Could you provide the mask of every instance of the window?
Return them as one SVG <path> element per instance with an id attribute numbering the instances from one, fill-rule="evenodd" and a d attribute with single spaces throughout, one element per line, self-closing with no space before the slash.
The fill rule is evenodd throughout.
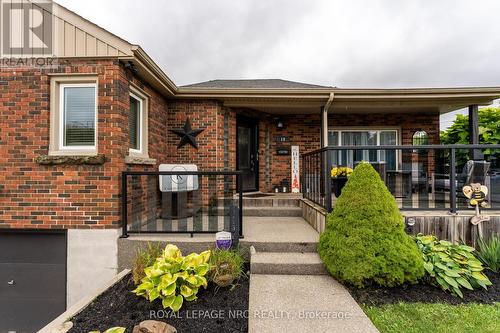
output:
<path id="1" fill-rule="evenodd" d="M 394 145 L 398 145 L 398 131 L 390 129 L 377 130 L 371 129 L 350 129 L 340 130 L 334 129 L 329 131 L 328 136 L 328 142 L 329 146 L 369 146 Z M 333 164 L 352 167 L 357 163 L 362 161 L 377 162 L 385 162 L 388 170 L 397 170 L 397 152 L 394 150 L 379 151 L 375 150 L 347 150 L 345 151 L 339 151 L 333 158 Z"/>
<path id="2" fill-rule="evenodd" d="M 412 144 L 415 145 L 425 145 L 429 144 L 429 138 L 427 132 L 423 131 L 424 130 L 419 130 L 414 133 L 412 137 Z"/>
<path id="3" fill-rule="evenodd" d="M 148 153 L 148 104 L 149 100 L 148 96 L 141 90 L 132 85 L 130 86 L 129 101 L 129 155 L 134 157 L 149 158 Z"/>
<path id="4" fill-rule="evenodd" d="M 141 99 L 130 93 L 130 103 L 129 126 L 129 135 L 130 149 L 131 151 L 140 153 L 142 149 L 141 145 L 142 133 L 142 114 L 143 112 L 142 107 L 143 103 Z"/>
<path id="5" fill-rule="evenodd" d="M 61 149 L 95 149 L 96 143 L 96 116 L 97 112 L 96 105 L 96 92 L 97 88 L 95 84 L 60 84 L 60 102 L 59 106 L 61 111 L 60 119 L 61 123 L 59 136 Z"/>
<path id="6" fill-rule="evenodd" d="M 98 77 L 94 74 L 55 74 L 50 76 L 50 134 L 49 155 L 96 155 L 98 143 L 97 138 L 98 124 L 97 120 L 98 114 Z"/>

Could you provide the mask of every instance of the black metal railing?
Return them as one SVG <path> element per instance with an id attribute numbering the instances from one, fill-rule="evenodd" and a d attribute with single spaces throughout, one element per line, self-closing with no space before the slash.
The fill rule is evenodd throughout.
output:
<path id="1" fill-rule="evenodd" d="M 193 235 L 199 233 L 215 233 L 223 230 L 232 232 L 235 236 L 243 237 L 243 221 L 242 206 L 243 200 L 241 188 L 241 171 L 203 171 L 197 172 L 189 171 L 175 172 L 144 171 L 126 171 L 122 173 L 121 186 L 121 209 L 122 237 L 126 237 L 132 233 L 184 233 Z"/>
<path id="2" fill-rule="evenodd" d="M 340 167 L 353 168 L 362 161 L 371 163 L 396 199 L 400 208 L 407 210 L 448 210 L 454 214 L 459 209 L 470 209 L 467 199 L 462 192 L 462 186 L 477 182 L 488 187 L 489 192 L 486 198 L 488 205 L 485 209 L 500 209 L 500 145 L 432 145 L 408 146 L 386 145 L 384 146 L 356 146 L 326 147 L 302 154 L 302 190 L 304 197 L 323 207 L 328 211 L 331 211 L 346 179 L 342 177 L 331 177 L 331 168 Z M 478 153 L 481 159 L 472 160 L 473 153 Z"/>

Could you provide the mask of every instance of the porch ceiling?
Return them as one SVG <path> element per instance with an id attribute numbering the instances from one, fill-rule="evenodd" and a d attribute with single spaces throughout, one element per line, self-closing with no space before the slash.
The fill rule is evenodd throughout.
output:
<path id="1" fill-rule="evenodd" d="M 490 88 L 449 88 L 393 89 L 352 89 L 330 88 L 308 89 L 219 89 L 179 88 L 176 95 L 177 98 L 198 99 L 217 99 L 223 101 L 224 105 L 230 107 L 250 108 L 272 114 L 300 114 L 317 113 L 324 107 L 333 92 L 334 97 L 329 112 L 340 113 L 399 113 L 422 112 L 434 112 L 445 113 L 472 105 L 490 105 L 494 99 L 500 98 L 500 86 Z"/>

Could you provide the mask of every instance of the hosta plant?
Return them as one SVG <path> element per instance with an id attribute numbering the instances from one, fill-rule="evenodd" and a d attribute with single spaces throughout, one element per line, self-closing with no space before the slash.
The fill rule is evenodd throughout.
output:
<path id="1" fill-rule="evenodd" d="M 126 330 L 126 328 L 122 327 L 113 327 L 108 329 L 103 333 L 124 333 Z M 88 333 L 100 333 L 100 331 L 91 331 Z"/>
<path id="2" fill-rule="evenodd" d="M 164 250 L 161 256 L 157 258 L 154 264 L 144 269 L 145 276 L 135 290 L 133 291 L 136 295 L 143 296 L 151 302 L 157 299 L 161 299 L 163 308 L 169 308 L 175 312 L 179 311 L 184 301 L 192 301 L 196 299 L 198 291 L 200 287 L 207 288 L 207 280 L 205 276 L 209 270 L 209 265 L 210 251 L 205 251 L 199 254 L 193 253 L 183 257 L 181 251 L 174 245 L 168 244 Z"/>
<path id="3" fill-rule="evenodd" d="M 424 267 L 428 275 L 427 276 L 431 283 L 460 297 L 463 297 L 462 288 L 471 290 L 481 287 L 485 289 L 491 284 L 487 276 L 482 273 L 484 268 L 482 264 L 473 254 L 474 248 L 464 245 L 457 245 L 444 240 L 438 240 L 434 235 L 424 235 L 420 234 L 415 237 L 417 245 L 421 252 L 424 262 Z"/>

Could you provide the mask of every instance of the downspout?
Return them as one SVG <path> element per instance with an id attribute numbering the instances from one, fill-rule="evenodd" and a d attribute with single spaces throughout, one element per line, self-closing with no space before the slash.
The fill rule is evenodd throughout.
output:
<path id="1" fill-rule="evenodd" d="M 321 116 L 321 146 L 323 147 L 327 147 L 328 145 L 328 112 L 330 108 L 334 98 L 334 94 L 335 93 L 331 92 L 329 98 L 326 103 L 322 109 Z"/>

